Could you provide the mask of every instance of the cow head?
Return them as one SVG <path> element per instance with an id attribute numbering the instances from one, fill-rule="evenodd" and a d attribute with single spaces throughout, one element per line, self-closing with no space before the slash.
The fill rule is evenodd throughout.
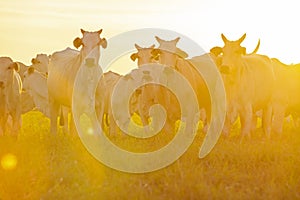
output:
<path id="1" fill-rule="evenodd" d="M 178 37 L 172 40 L 168 41 L 162 39 L 157 36 L 155 36 L 155 38 L 159 44 L 159 45 L 158 49 L 154 49 L 151 54 L 155 57 L 159 57 L 159 62 L 164 65 L 171 66 L 175 66 L 177 61 L 178 57 L 183 58 L 187 58 L 188 56 L 188 54 L 176 46 L 178 42 L 180 39 L 180 37 Z"/>
<path id="2" fill-rule="evenodd" d="M 241 46 L 241 44 L 244 40 L 246 36 L 246 32 L 241 38 L 235 41 L 231 41 L 227 39 L 223 33 L 222 32 L 221 37 L 224 43 L 224 47 L 214 47 L 210 49 L 210 53 L 213 58 L 214 56 L 217 66 L 218 66 L 220 71 L 224 74 L 228 74 L 235 73 L 236 69 L 237 69 L 236 66 L 240 65 L 241 60 L 241 56 L 246 54 L 246 48 Z"/>
<path id="3" fill-rule="evenodd" d="M 49 59 L 50 59 L 48 55 L 44 54 L 37 54 L 36 58 L 32 58 L 31 63 L 32 63 L 31 67 L 35 68 L 35 69 L 44 74 L 47 74 L 48 73 L 48 69 Z"/>
<path id="4" fill-rule="evenodd" d="M 138 59 L 138 66 L 141 67 L 141 66 L 149 63 L 153 63 L 157 61 L 156 60 L 153 56 L 151 52 L 154 50 L 155 45 L 151 45 L 150 47 L 144 48 L 140 47 L 139 45 L 135 44 L 135 48 L 137 49 L 137 52 L 132 54 L 130 57 L 132 61 L 136 61 L 134 60 Z"/>
<path id="5" fill-rule="evenodd" d="M 102 46 L 104 48 L 108 47 L 107 46 L 107 42 L 105 38 L 101 38 L 100 35 L 102 33 L 102 29 L 98 30 L 100 31 L 90 32 L 86 31 L 82 29 L 81 28 L 81 32 L 83 36 L 82 38 L 78 38 L 78 37 L 74 39 L 73 44 L 76 48 L 80 48 L 78 47 L 82 46 L 81 52 L 83 57 L 86 58 L 88 57 L 96 59 L 98 63 L 98 61 L 100 57 L 100 46 Z"/>
<path id="6" fill-rule="evenodd" d="M 31 66 L 30 66 L 24 74 L 23 76 L 24 80 L 22 86 L 23 86 L 23 90 L 25 91 L 29 89 L 29 80 L 28 80 L 30 76 L 30 75 L 34 74 L 35 70 L 35 68 Z"/>
<path id="7" fill-rule="evenodd" d="M 3 89 L 8 86 L 12 84 L 14 76 L 14 73 L 19 71 L 19 65 L 17 62 L 13 62 L 11 58 L 7 57 L 0 57 L 0 85 L 2 89 Z"/>
<path id="8" fill-rule="evenodd" d="M 210 51 L 211 55 L 216 57 L 217 59 L 217 64 L 222 74 L 232 74 L 237 73 L 236 70 L 238 70 L 240 65 L 242 65 L 241 60 L 242 56 L 247 54 L 246 53 L 246 48 L 241 46 L 241 44 L 244 40 L 246 36 L 246 33 L 236 41 L 231 41 L 226 38 L 224 34 L 221 34 L 221 37 L 224 43 L 224 47 L 213 47 Z M 249 54 L 254 54 L 258 51 L 260 44 L 260 39 L 254 51 Z"/>
<path id="9" fill-rule="evenodd" d="M 224 43 L 224 47 L 222 49 L 222 53 L 223 53 L 222 57 L 221 72 L 226 73 L 237 73 L 236 71 L 238 68 L 240 64 L 241 60 L 241 56 L 246 54 L 246 48 L 241 46 L 241 44 L 245 38 L 246 36 L 246 34 L 245 33 L 242 37 L 235 41 L 231 41 L 227 39 L 224 35 L 225 34 L 221 34 L 222 39 Z"/>

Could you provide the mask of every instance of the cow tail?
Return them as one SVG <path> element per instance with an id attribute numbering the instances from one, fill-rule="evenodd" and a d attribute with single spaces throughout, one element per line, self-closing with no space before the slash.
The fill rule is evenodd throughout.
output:
<path id="1" fill-rule="evenodd" d="M 59 110 L 61 111 L 60 116 L 59 125 L 62 126 L 64 126 L 64 122 L 65 124 L 64 119 L 64 118 L 62 109 Z"/>

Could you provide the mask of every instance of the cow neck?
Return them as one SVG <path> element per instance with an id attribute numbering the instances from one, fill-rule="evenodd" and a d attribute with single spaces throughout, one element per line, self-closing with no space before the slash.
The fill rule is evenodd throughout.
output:
<path id="1" fill-rule="evenodd" d="M 15 81 L 15 73 L 14 75 L 15 71 L 14 73 L 13 71 L 12 80 L 7 83 L 4 89 L 4 94 L 6 94 L 5 97 L 6 101 L 9 101 L 10 97 L 12 97 L 14 92 L 14 88 L 13 87 L 15 83 L 16 79 Z"/>

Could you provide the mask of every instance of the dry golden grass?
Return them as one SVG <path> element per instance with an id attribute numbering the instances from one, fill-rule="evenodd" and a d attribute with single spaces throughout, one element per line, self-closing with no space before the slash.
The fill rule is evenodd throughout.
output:
<path id="1" fill-rule="evenodd" d="M 275 137 L 270 140 L 263 139 L 260 129 L 252 139 L 241 144 L 239 139 L 235 136 L 227 139 L 221 138 L 213 150 L 208 156 L 201 160 L 197 157 L 199 148 L 202 143 L 204 135 L 199 132 L 190 148 L 181 158 L 171 165 L 161 170 L 143 174 L 132 174 L 120 172 L 106 167 L 92 157 L 82 144 L 78 137 L 61 134 L 52 137 L 49 133 L 49 120 L 37 112 L 31 112 L 23 116 L 23 125 L 22 132 L 17 141 L 8 136 L 0 137 L 0 159 L 9 153 L 16 156 L 17 162 L 15 169 L 5 170 L 0 167 L 0 200 L 19 199 L 85 199 L 147 199 L 151 200 L 156 199 L 270 199 L 300 199 L 300 131 L 292 129 L 288 123 L 285 127 L 285 131 L 282 137 Z M 115 142 L 129 148 L 140 141 L 123 137 L 114 138 Z M 156 145 L 161 145 L 159 140 L 152 140 L 147 148 L 151 148 Z M 237 124 L 232 134 L 238 130 Z"/>

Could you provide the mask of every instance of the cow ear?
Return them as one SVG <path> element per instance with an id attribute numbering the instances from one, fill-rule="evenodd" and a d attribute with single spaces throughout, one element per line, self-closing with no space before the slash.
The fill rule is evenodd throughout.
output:
<path id="1" fill-rule="evenodd" d="M 240 52 L 243 56 L 244 55 L 246 54 L 246 48 L 245 47 L 241 47 Z"/>
<path id="2" fill-rule="evenodd" d="M 74 47 L 79 48 L 82 44 L 82 40 L 78 37 L 74 39 L 73 43 Z"/>
<path id="3" fill-rule="evenodd" d="M 34 67 L 29 67 L 28 70 L 27 70 L 29 75 L 33 73 L 34 73 L 35 70 Z"/>
<path id="4" fill-rule="evenodd" d="M 32 58 L 31 63 L 34 64 L 36 63 L 36 59 L 34 58 Z"/>
<path id="5" fill-rule="evenodd" d="M 217 46 L 215 47 L 214 47 L 210 49 L 210 53 L 211 53 L 217 57 L 218 56 L 222 53 L 222 48 Z"/>
<path id="6" fill-rule="evenodd" d="M 161 55 L 161 50 L 159 49 L 153 49 L 151 52 L 151 54 L 155 57 L 159 55 L 160 53 Z"/>
<path id="7" fill-rule="evenodd" d="M 135 61 L 138 57 L 137 53 L 133 53 L 130 57 L 132 61 Z"/>
<path id="8" fill-rule="evenodd" d="M 17 62 L 13 62 L 10 67 L 10 68 L 16 70 L 14 71 L 19 72 L 20 67 L 18 63 Z"/>
<path id="9" fill-rule="evenodd" d="M 104 48 L 108 47 L 107 46 L 107 40 L 104 38 L 102 38 L 100 42 L 100 45 Z"/>

